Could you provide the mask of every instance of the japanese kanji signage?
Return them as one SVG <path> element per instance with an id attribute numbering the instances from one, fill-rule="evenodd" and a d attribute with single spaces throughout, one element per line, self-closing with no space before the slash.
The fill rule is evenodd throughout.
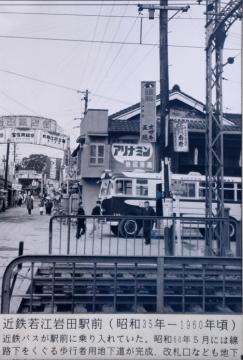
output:
<path id="1" fill-rule="evenodd" d="M 56 180 L 57 166 L 57 159 L 55 158 L 50 158 L 50 179 L 52 179 Z"/>
<path id="2" fill-rule="evenodd" d="M 57 129 L 57 124 L 55 120 L 38 117 L 24 116 L 2 116 L 0 119 L 0 143 L 5 143 L 9 140 L 10 142 L 42 145 L 55 148 L 60 150 L 64 150 L 68 147 L 69 143 L 69 138 L 64 134 Z"/>
<path id="3" fill-rule="evenodd" d="M 183 119 L 173 119 L 173 135 L 174 151 L 177 152 L 188 152 L 189 150 L 188 131 L 188 121 L 187 121 Z"/>
<path id="4" fill-rule="evenodd" d="M 117 359 L 166 360 L 215 359 L 240 360 L 241 355 L 242 328 L 240 315 L 196 315 L 166 314 L 76 314 L 44 314 L 34 314 L 0 315 L 0 358 L 8 360 L 20 359 L 33 360 L 45 360 L 57 359 L 74 360 L 86 359 L 90 360 L 101 359 Z"/>
<path id="5" fill-rule="evenodd" d="M 153 145 L 148 143 L 130 144 L 124 144 L 118 143 L 116 144 L 112 144 L 111 148 L 111 152 L 112 170 L 126 170 L 143 169 L 149 171 L 154 171 L 154 152 Z"/>
<path id="6" fill-rule="evenodd" d="M 151 81 L 149 82 L 141 82 L 141 103 L 140 126 L 140 142 L 156 142 L 156 81 Z"/>

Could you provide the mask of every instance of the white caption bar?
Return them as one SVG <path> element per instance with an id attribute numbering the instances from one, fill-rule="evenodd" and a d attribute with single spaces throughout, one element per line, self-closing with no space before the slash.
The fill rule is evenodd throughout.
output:
<path id="1" fill-rule="evenodd" d="M 127 314 L 82 314 L 78 315 L 56 314 L 52 315 L 21 314 L 17 315 L 0 315 L 0 360 L 27 359 L 66 359 L 160 359 L 187 359 L 220 359 L 237 360 L 241 358 L 242 329 L 241 316 L 215 315 L 197 315 Z"/>

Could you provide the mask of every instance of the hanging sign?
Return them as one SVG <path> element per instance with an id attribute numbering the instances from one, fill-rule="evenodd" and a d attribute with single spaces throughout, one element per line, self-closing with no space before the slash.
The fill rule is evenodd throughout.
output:
<path id="1" fill-rule="evenodd" d="M 173 119 L 173 135 L 174 151 L 177 152 L 188 152 L 189 150 L 188 131 L 188 123 L 186 120 L 180 119 Z"/>
<path id="2" fill-rule="evenodd" d="M 40 135 L 40 145 L 43 145 L 56 148 L 61 150 L 65 150 L 67 148 L 68 144 L 68 137 L 64 135 L 60 134 L 51 134 L 47 132 L 43 132 L 43 130 Z"/>
<path id="3" fill-rule="evenodd" d="M 140 142 L 156 142 L 156 81 L 145 82 L 141 82 L 141 102 L 140 125 Z"/>

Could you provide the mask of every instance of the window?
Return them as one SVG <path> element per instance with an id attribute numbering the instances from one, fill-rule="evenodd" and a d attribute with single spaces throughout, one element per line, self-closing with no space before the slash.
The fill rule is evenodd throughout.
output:
<path id="1" fill-rule="evenodd" d="M 191 197 L 195 198 L 196 196 L 196 188 L 194 183 L 182 183 L 181 192 L 181 196 L 184 197 Z"/>
<path id="2" fill-rule="evenodd" d="M 148 196 L 148 181 L 143 179 L 137 179 L 136 184 L 136 195 L 139 196 Z"/>
<path id="3" fill-rule="evenodd" d="M 104 145 L 97 144 L 93 145 L 95 144 L 91 145 L 90 146 L 90 164 L 93 165 L 103 165 L 104 163 Z"/>
<path id="4" fill-rule="evenodd" d="M 132 180 L 117 180 L 116 183 L 116 194 L 119 195 L 131 195 L 132 193 Z"/>
<path id="5" fill-rule="evenodd" d="M 237 199 L 238 201 L 242 201 L 242 185 L 241 184 L 237 184 Z"/>
<path id="6" fill-rule="evenodd" d="M 224 185 L 224 196 L 225 200 L 234 200 L 234 185 L 233 183 L 229 183 L 225 182 Z"/>

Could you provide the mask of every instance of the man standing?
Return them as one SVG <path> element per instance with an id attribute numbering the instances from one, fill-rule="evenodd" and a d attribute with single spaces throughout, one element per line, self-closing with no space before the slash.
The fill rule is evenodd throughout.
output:
<path id="1" fill-rule="evenodd" d="M 80 218 L 78 217 L 77 220 L 77 226 L 76 237 L 78 240 L 81 236 L 81 235 L 85 234 L 86 230 L 86 222 L 85 218 Z M 85 212 L 82 206 L 82 201 L 81 203 L 80 201 L 79 206 L 77 213 L 77 216 L 80 216 L 85 215 Z"/>
<path id="2" fill-rule="evenodd" d="M 143 220 L 143 234 L 145 239 L 145 243 L 146 245 L 151 244 L 151 232 L 153 227 L 154 219 L 148 220 L 150 219 L 147 219 Z M 144 203 L 144 207 L 142 210 L 142 215 L 148 217 L 148 216 L 153 217 L 155 216 L 155 212 L 153 208 L 150 206 L 149 201 L 145 201 Z"/>
<path id="3" fill-rule="evenodd" d="M 31 215 L 31 211 L 33 210 L 33 199 L 31 195 L 32 194 L 28 194 L 26 198 L 26 205 L 28 212 L 29 215 Z"/>
<path id="4" fill-rule="evenodd" d="M 96 205 L 93 209 L 91 215 L 95 216 L 100 216 L 101 214 L 101 203 L 98 199 L 98 201 L 96 201 Z M 99 225 L 99 219 L 96 217 L 93 220 L 93 226 L 89 234 L 89 235 L 93 235 L 94 232 L 98 229 Z"/>

